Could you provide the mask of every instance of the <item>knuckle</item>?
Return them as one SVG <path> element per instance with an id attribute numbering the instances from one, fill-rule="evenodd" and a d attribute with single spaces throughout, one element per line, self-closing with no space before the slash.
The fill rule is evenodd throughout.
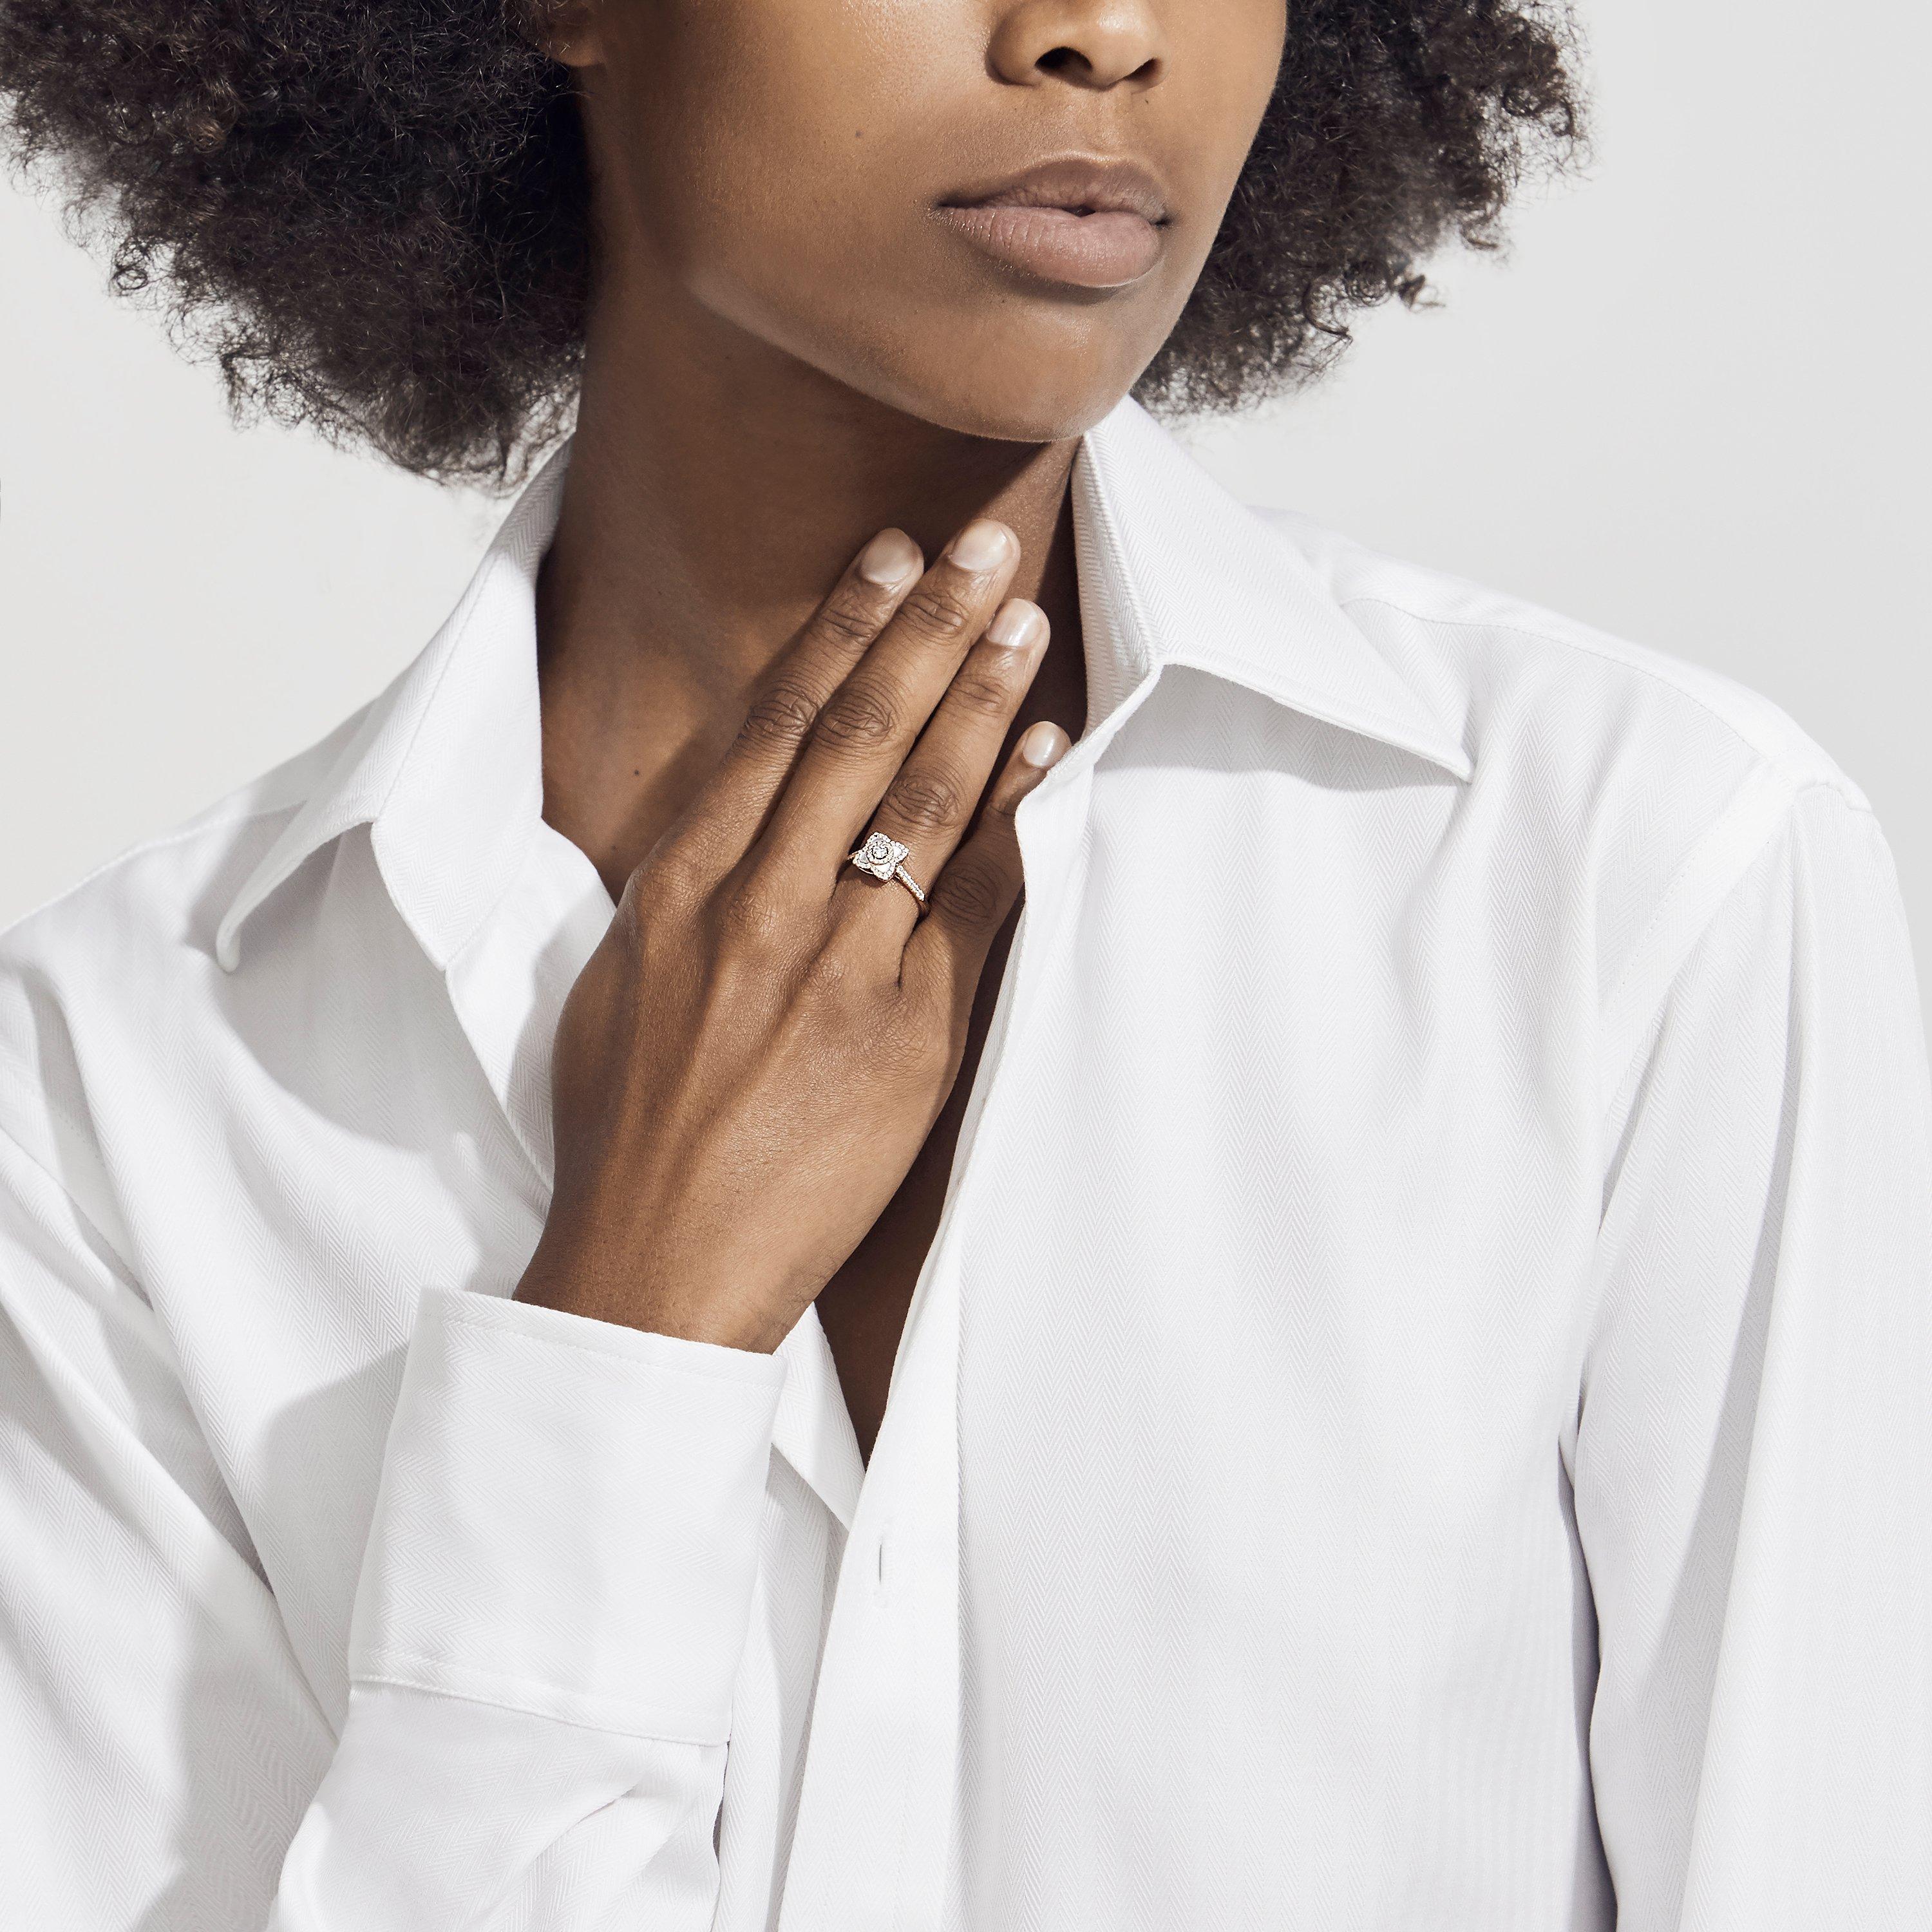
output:
<path id="1" fill-rule="evenodd" d="M 893 1044 L 890 977 L 884 975 L 874 943 L 860 930 L 849 927 L 836 930 L 812 960 L 805 973 L 805 992 L 821 1018 L 846 1040 L 862 1040 L 868 1056 L 891 1059 Z"/>
<path id="2" fill-rule="evenodd" d="M 943 871 L 933 892 L 934 908 L 957 923 L 972 927 L 992 922 L 1003 897 L 1004 879 L 998 868 L 983 859 L 961 856 Z"/>
<path id="3" fill-rule="evenodd" d="M 778 946 L 787 930 L 788 909 L 769 886 L 756 881 L 748 881 L 724 896 L 718 912 L 725 940 L 735 947 L 765 951 Z"/>
<path id="4" fill-rule="evenodd" d="M 822 632 L 841 642 L 860 646 L 869 645 L 880 628 L 880 614 L 870 605 L 856 596 L 848 596 L 833 599 L 820 614 L 818 626 Z"/>
<path id="5" fill-rule="evenodd" d="M 997 670 L 974 665 L 970 662 L 953 680 L 950 694 L 954 702 L 968 712 L 990 718 L 1003 717 L 1015 706 L 1019 690 Z"/>
<path id="6" fill-rule="evenodd" d="M 911 830 L 925 831 L 941 830 L 958 822 L 963 815 L 963 794 L 958 784 L 946 772 L 928 770 L 902 773 L 890 791 L 891 813 Z"/>
<path id="7" fill-rule="evenodd" d="M 943 582 L 922 584 L 907 598 L 901 613 L 919 632 L 947 640 L 957 636 L 970 622 L 975 608 L 971 598 Z"/>
<path id="8" fill-rule="evenodd" d="M 632 874 L 634 891 L 627 886 L 626 896 L 640 908 L 635 916 L 641 920 L 648 915 L 642 908 L 682 916 L 701 904 L 709 886 L 702 869 L 691 856 L 679 850 L 659 854 Z"/>
<path id="9" fill-rule="evenodd" d="M 646 938 L 646 909 L 656 906 L 655 886 L 642 876 L 640 869 L 631 873 L 620 898 L 607 936 L 633 961 L 644 955 Z"/>
<path id="10" fill-rule="evenodd" d="M 815 953 L 807 964 L 803 974 L 807 987 L 814 996 L 826 1000 L 844 1000 L 856 989 L 859 977 L 854 962 L 836 946 L 827 945 Z"/>
<path id="11" fill-rule="evenodd" d="M 1019 800 L 1010 796 L 1002 799 L 989 796 L 982 806 L 979 821 L 979 830 L 1003 848 L 1017 843 L 1016 814 Z"/>
<path id="12" fill-rule="evenodd" d="M 822 742 L 838 749 L 866 752 L 892 741 L 898 725 L 896 708 L 884 693 L 868 683 L 844 686 L 819 715 L 816 733 Z"/>
<path id="13" fill-rule="evenodd" d="M 818 715 L 818 706 L 809 693 L 795 684 L 780 682 L 759 695 L 747 711 L 739 734 L 739 742 L 762 749 L 794 749 L 811 730 Z"/>

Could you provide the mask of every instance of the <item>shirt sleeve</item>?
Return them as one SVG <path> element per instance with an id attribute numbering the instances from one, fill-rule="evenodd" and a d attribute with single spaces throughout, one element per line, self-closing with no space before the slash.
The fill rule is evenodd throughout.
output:
<path id="1" fill-rule="evenodd" d="M 1672 978 L 1618 1096 L 1571 1468 L 1576 1517 L 1598 1618 L 1598 1670 L 1588 1740 L 1596 1810 L 1623 1932 L 1878 1932 L 1922 1924 L 1932 1877 L 1932 1085 L 1905 920 L 1891 855 L 1874 817 L 1828 785 L 1807 788 L 1722 898 Z"/>
<path id="2" fill-rule="evenodd" d="M 334 1723 L 312 1694 L 149 1305 L 109 1246 L 46 1172 L 0 1136 L 0 1793 L 8 1847 L 0 1859 L 0 1924 L 146 1932 L 693 1932 L 710 1925 L 718 1885 L 715 1845 L 733 1688 L 751 1612 L 781 1358 L 640 1332 L 460 1291 L 425 1292 L 409 1347 L 350 1624 L 349 1706 Z"/>

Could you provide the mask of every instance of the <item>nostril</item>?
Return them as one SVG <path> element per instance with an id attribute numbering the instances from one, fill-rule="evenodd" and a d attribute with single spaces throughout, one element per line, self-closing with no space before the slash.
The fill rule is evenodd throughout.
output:
<path id="1" fill-rule="evenodd" d="M 1138 87 L 1151 86 L 1160 78 L 1163 64 L 1158 56 L 1151 56 L 1126 72 L 1118 71 L 1112 62 L 1105 63 L 1107 77 L 1103 82 L 1093 59 L 1074 47 L 1059 46 L 1039 56 L 1034 64 L 1036 70 L 1049 74 L 1069 74 L 1082 84 L 1111 86 L 1119 82 Z"/>

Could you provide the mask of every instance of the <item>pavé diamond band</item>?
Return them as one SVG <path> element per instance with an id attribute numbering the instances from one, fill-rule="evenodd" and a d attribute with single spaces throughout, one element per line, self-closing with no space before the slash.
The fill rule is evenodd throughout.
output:
<path id="1" fill-rule="evenodd" d="M 926 904 L 926 895 L 901 862 L 908 854 L 910 848 L 876 830 L 870 834 L 863 844 L 848 855 L 850 862 L 880 881 L 896 880 L 910 891 L 922 909 Z"/>

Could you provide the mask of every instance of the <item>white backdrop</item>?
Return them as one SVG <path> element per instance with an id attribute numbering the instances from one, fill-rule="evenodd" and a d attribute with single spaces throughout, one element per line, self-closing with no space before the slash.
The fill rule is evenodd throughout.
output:
<path id="1" fill-rule="evenodd" d="M 1928 9 L 1892 0 L 1852 18 L 1787 0 L 1586 0 L 1597 140 L 1588 174 L 1518 208 L 1505 262 L 1451 253 L 1436 265 L 1445 308 L 1369 314 L 1338 371 L 1308 398 L 1189 436 L 1209 466 L 1250 501 L 1294 506 L 1379 548 L 1516 591 L 1621 634 L 1720 668 L 1780 702 L 1870 793 L 1898 859 L 1924 980 L 1932 970 L 1932 762 L 1922 752 L 1932 685 L 1927 616 L 1926 208 L 1932 199 L 1918 79 L 1932 64 Z M 100 267 L 64 240 L 52 206 L 0 186 L 0 924 L 321 734 L 414 654 L 452 604 L 505 506 L 446 492 L 269 426 L 234 432 L 211 373 L 177 362 L 152 317 L 107 296 Z"/>

